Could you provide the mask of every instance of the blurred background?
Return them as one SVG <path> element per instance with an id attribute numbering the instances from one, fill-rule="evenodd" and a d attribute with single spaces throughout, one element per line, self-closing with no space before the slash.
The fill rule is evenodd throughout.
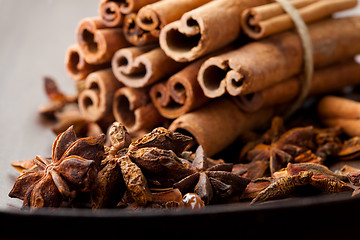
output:
<path id="1" fill-rule="evenodd" d="M 64 64 L 66 48 L 75 42 L 75 30 L 79 21 L 83 18 L 97 15 L 98 0 L 0 0 L 0 170 L 0 208 L 21 207 L 21 201 L 10 199 L 8 194 L 18 174 L 16 170 L 9 165 L 11 161 L 32 158 L 36 155 L 50 156 L 51 152 L 51 146 L 55 136 L 45 125 L 37 111 L 39 105 L 47 101 L 43 87 L 43 76 L 50 76 L 57 80 L 60 88 L 69 93 L 75 93 L 75 88 L 73 82 L 67 75 Z"/>

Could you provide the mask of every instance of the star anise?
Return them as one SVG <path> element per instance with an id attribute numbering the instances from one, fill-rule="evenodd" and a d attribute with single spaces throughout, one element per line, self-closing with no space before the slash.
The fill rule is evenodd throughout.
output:
<path id="1" fill-rule="evenodd" d="M 177 132 L 172 132 L 160 126 L 136 141 L 130 144 L 128 153 L 127 154 L 134 163 L 141 169 L 148 180 L 154 185 L 161 187 L 169 187 L 181 179 L 195 172 L 194 170 L 189 168 L 186 164 L 184 164 L 178 156 L 183 152 L 186 147 L 192 140 L 192 138 Z"/>
<path id="2" fill-rule="evenodd" d="M 158 128 L 140 138 L 136 142 L 131 142 L 130 136 L 127 132 L 126 128 L 119 123 L 115 122 L 109 130 L 111 145 L 107 151 L 107 156 L 102 163 L 103 167 L 97 176 L 94 189 L 92 193 L 92 204 L 93 208 L 97 208 L 110 207 L 124 203 L 121 199 L 125 199 L 125 204 L 135 202 L 131 205 L 136 207 L 158 205 L 160 200 L 155 200 L 159 195 L 164 196 L 164 194 L 159 194 L 155 195 L 150 192 L 149 183 L 159 188 L 172 186 L 173 183 L 186 176 L 195 172 L 185 166 L 174 152 L 181 153 L 184 149 L 191 138 L 179 133 L 173 133 L 164 128 Z M 167 206 L 172 204 L 163 204 Z"/>
<path id="3" fill-rule="evenodd" d="M 45 116 L 52 118 L 54 118 L 56 113 L 62 110 L 67 104 L 71 103 L 75 103 L 77 99 L 77 96 L 70 96 L 63 93 L 58 87 L 57 83 L 52 78 L 48 77 L 44 77 L 44 86 L 45 92 L 49 100 L 49 102 L 40 106 L 39 109 L 39 113 Z"/>
<path id="4" fill-rule="evenodd" d="M 208 160 L 201 146 L 199 146 L 195 153 L 195 157 L 190 166 L 198 171 L 186 177 L 174 184 L 174 187 L 179 189 L 183 194 L 188 193 L 197 193 L 206 205 L 213 202 L 228 198 L 235 195 L 240 195 L 251 180 L 246 178 L 241 177 L 237 174 L 231 173 L 233 164 L 227 163 L 214 164 Z"/>
<path id="5" fill-rule="evenodd" d="M 343 144 L 339 136 L 342 132 L 341 128 L 337 127 L 336 128 L 316 129 L 317 134 L 316 132 L 315 140 L 317 147 L 316 152 L 315 150 L 315 155 L 320 157 L 324 160 L 325 160 L 329 157 L 336 157 L 341 149 L 343 145 Z"/>
<path id="6" fill-rule="evenodd" d="M 255 147 L 247 153 L 247 161 L 258 161 L 262 160 L 269 161 L 269 165 L 271 174 L 273 174 L 277 171 L 285 166 L 290 162 L 294 162 L 296 157 L 305 152 L 310 150 L 315 149 L 315 145 L 314 138 L 315 134 L 314 129 L 311 125 L 307 127 L 300 127 L 291 129 L 284 133 L 275 141 L 268 145 L 264 144 L 260 144 Z M 307 159 L 310 161 L 315 161 L 314 158 L 309 158 L 313 155 L 309 152 L 307 154 L 298 158 L 298 160 L 304 161 Z"/>
<path id="7" fill-rule="evenodd" d="M 134 142 L 129 146 L 129 150 L 134 152 L 138 149 L 146 147 L 155 147 L 160 149 L 169 150 L 173 151 L 176 155 L 180 155 L 193 139 L 190 137 L 177 132 L 172 132 L 162 127 L 159 127 L 154 129 L 149 133 L 140 138 Z"/>
<path id="8" fill-rule="evenodd" d="M 326 167 L 322 165 L 314 163 L 301 163 L 293 164 L 289 163 L 286 170 L 287 174 L 283 177 L 276 179 L 268 186 L 263 190 L 252 200 L 251 204 L 259 202 L 278 199 L 288 197 L 295 193 L 302 187 L 307 186 L 311 186 L 317 189 L 322 192 L 329 193 L 335 193 L 347 191 L 351 191 L 354 189 L 340 179 L 344 180 L 344 176 L 335 173 L 331 171 Z"/>
<path id="9" fill-rule="evenodd" d="M 356 136 L 356 137 L 351 138 L 344 142 L 344 143 L 341 149 L 338 153 L 338 157 L 342 160 L 350 160 L 358 158 L 360 155 L 360 137 Z"/>
<path id="10" fill-rule="evenodd" d="M 104 136 L 103 134 L 96 137 L 92 137 L 77 139 L 72 126 L 56 138 L 52 148 L 52 158 L 45 158 L 37 155 L 34 162 L 37 167 L 33 171 L 29 170 L 18 177 L 9 195 L 11 197 L 18 198 L 23 200 L 23 206 L 28 206 L 36 208 L 41 207 L 59 207 L 63 200 L 72 200 L 75 196 L 77 192 L 89 192 L 97 174 L 97 169 L 103 157 L 104 151 Z"/>

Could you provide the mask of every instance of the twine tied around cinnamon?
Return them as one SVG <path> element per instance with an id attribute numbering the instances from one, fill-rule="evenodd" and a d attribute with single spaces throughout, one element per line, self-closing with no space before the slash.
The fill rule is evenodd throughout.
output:
<path id="1" fill-rule="evenodd" d="M 304 51 L 304 72 L 305 77 L 300 84 L 300 92 L 297 98 L 286 113 L 284 117 L 287 118 L 295 112 L 301 105 L 304 100 L 308 94 L 311 84 L 314 70 L 313 57 L 313 48 L 309 32 L 307 26 L 301 17 L 297 9 L 287 0 L 275 0 L 280 4 L 284 10 L 291 18 L 294 23 L 295 27 L 296 27 L 300 37 Z"/>

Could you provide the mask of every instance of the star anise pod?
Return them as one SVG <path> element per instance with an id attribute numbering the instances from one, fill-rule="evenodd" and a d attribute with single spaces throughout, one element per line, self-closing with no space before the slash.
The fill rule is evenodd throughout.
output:
<path id="1" fill-rule="evenodd" d="M 258 161 L 262 160 L 269 161 L 270 170 L 271 174 L 272 174 L 282 168 L 288 163 L 294 161 L 294 158 L 303 153 L 307 151 L 315 148 L 314 135 L 315 137 L 314 128 L 311 126 L 307 127 L 302 127 L 294 128 L 289 130 L 283 134 L 275 141 L 268 145 L 264 144 L 260 144 L 255 147 L 247 153 L 247 161 Z"/>
<path id="2" fill-rule="evenodd" d="M 75 103 L 77 99 L 77 96 L 70 96 L 63 93 L 58 87 L 57 83 L 52 78 L 48 77 L 44 77 L 44 87 L 47 98 L 48 96 L 49 102 L 45 104 L 44 104 L 39 107 L 39 113 L 45 116 L 52 118 L 54 118 L 56 113 L 62 110 L 67 104 L 71 103 Z"/>
<path id="3" fill-rule="evenodd" d="M 197 193 L 206 205 L 213 202 L 228 198 L 235 195 L 240 195 L 250 181 L 250 179 L 244 178 L 236 174 L 231 173 L 233 164 L 226 163 L 222 163 L 214 165 L 209 162 L 201 146 L 199 146 L 195 153 L 195 158 L 191 164 L 192 168 L 197 170 L 196 172 L 186 177 L 174 184 L 174 187 L 179 189 L 183 194 L 188 193 Z"/>
<path id="4" fill-rule="evenodd" d="M 103 167 L 97 176 L 94 189 L 92 193 L 92 204 L 93 208 L 112 207 L 123 198 L 129 196 L 136 206 L 147 206 L 153 204 L 153 196 L 149 189 L 148 182 L 159 187 L 168 187 L 180 179 L 193 173 L 195 171 L 186 167 L 175 153 L 170 149 L 175 149 L 175 152 L 182 152 L 190 138 L 179 133 L 173 133 L 164 128 L 158 128 L 134 142 L 131 143 L 131 139 L 125 127 L 120 124 L 115 122 L 109 130 L 111 145 L 108 149 L 106 158 L 102 163 Z M 126 204 L 129 201 L 125 200 Z"/>
<path id="5" fill-rule="evenodd" d="M 337 156 L 343 145 L 342 141 L 339 137 L 342 132 L 341 128 L 339 127 L 335 127 L 337 128 L 316 129 L 316 134 L 315 139 L 317 147 L 315 154 L 320 157 L 324 160 L 329 157 L 332 157 Z"/>
<path id="6" fill-rule="evenodd" d="M 155 185 L 163 187 L 169 187 L 181 179 L 195 172 L 194 170 L 189 168 L 186 164 L 184 164 L 178 156 L 182 153 L 187 146 L 192 140 L 192 138 L 177 132 L 171 132 L 163 127 L 159 127 L 146 134 L 141 138 L 131 143 L 127 154 L 134 163 L 142 170 L 148 181 Z"/>
<path id="7" fill-rule="evenodd" d="M 358 136 L 356 136 L 345 141 L 341 149 L 338 153 L 338 157 L 342 160 L 352 160 L 358 158 L 360 155 L 360 137 Z"/>
<path id="8" fill-rule="evenodd" d="M 73 127 L 69 127 L 66 131 L 60 134 L 53 143 L 51 158 L 45 158 L 37 155 L 34 162 L 37 167 L 31 171 L 27 171 L 18 177 L 9 195 L 11 197 L 18 198 L 23 200 L 23 206 L 28 206 L 36 208 L 43 207 L 59 207 L 63 200 L 72 200 L 75 196 L 77 192 L 89 192 L 96 177 L 98 167 L 103 157 L 104 151 L 104 136 L 103 134 L 96 137 L 92 137 L 77 139 Z"/>
<path id="9" fill-rule="evenodd" d="M 155 147 L 160 149 L 169 150 L 173 151 L 176 155 L 180 155 L 193 139 L 190 137 L 177 132 L 172 132 L 162 127 L 159 127 L 154 129 L 149 133 L 140 138 L 134 142 L 129 146 L 129 151 L 135 151 L 138 149 L 146 147 Z"/>
<path id="10" fill-rule="evenodd" d="M 287 174 L 283 177 L 276 179 L 253 199 L 251 203 L 259 202 L 278 199 L 288 197 L 295 193 L 302 187 L 306 186 L 310 186 L 322 192 L 329 193 L 335 193 L 354 190 L 349 185 L 342 181 L 347 178 L 331 171 L 326 167 L 320 164 L 312 163 L 301 163 L 293 164 L 289 163 L 286 169 Z"/>

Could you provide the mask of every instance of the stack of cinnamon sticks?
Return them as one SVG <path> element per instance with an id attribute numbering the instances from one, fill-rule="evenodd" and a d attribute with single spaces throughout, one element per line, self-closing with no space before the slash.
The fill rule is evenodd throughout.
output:
<path id="1" fill-rule="evenodd" d="M 100 131 L 106 132 L 111 123 L 116 120 L 123 123 L 132 135 L 142 134 L 157 126 L 164 126 L 173 131 L 180 131 L 192 135 L 197 143 L 201 145 L 208 156 L 218 153 L 227 147 L 245 132 L 261 127 L 266 127 L 275 114 L 283 114 L 298 95 L 302 86 L 304 59 L 304 49 L 291 17 L 284 11 L 279 3 L 269 0 L 127 0 L 123 1 L 101 0 L 99 6 L 99 15 L 81 20 L 76 31 L 76 43 L 68 48 L 65 61 L 67 71 L 76 84 L 78 91 L 75 110 L 61 107 L 54 112 L 60 123 L 54 128 L 60 131 L 70 125 L 80 125 L 84 134 L 96 134 Z M 358 0 L 289 0 L 307 25 L 312 48 L 315 69 L 309 95 L 322 94 L 339 90 L 346 86 L 360 84 L 360 66 L 353 58 L 360 53 L 360 17 L 332 18 L 333 13 L 357 6 Z"/>

